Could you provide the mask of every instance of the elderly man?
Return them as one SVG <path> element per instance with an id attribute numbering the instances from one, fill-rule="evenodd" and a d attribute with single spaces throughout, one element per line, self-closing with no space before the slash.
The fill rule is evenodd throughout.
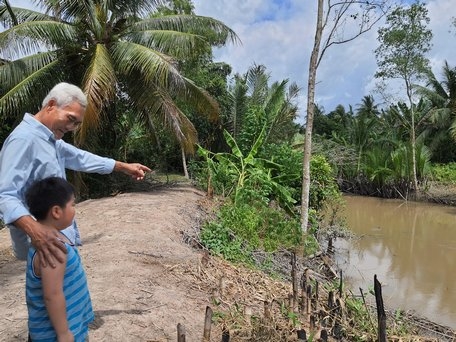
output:
<path id="1" fill-rule="evenodd" d="M 6 139 L 0 152 L 0 215 L 10 231 L 14 253 L 17 258 L 22 260 L 26 259 L 30 239 L 40 255 L 40 259 L 54 267 L 56 262 L 57 248 L 65 252 L 65 248 L 59 238 L 59 232 L 47 229 L 35 220 L 30 214 L 25 204 L 24 194 L 32 183 L 47 177 L 54 176 L 65 178 L 65 169 L 93 173 L 108 174 L 114 171 L 119 171 L 129 175 L 135 179 L 140 180 L 144 178 L 145 172 L 151 171 L 148 167 L 135 163 L 125 163 L 96 155 L 80 149 L 61 140 L 65 133 L 73 131 L 82 123 L 87 104 L 87 99 L 81 89 L 76 86 L 66 83 L 58 83 L 48 94 L 43 101 L 41 110 L 34 115 L 25 114 L 23 120 Z M 79 232 L 75 223 L 62 232 L 76 244 L 80 244 Z"/>

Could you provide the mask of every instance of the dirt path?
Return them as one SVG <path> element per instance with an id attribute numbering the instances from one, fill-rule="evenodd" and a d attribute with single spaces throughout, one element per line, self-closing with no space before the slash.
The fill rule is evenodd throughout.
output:
<path id="1" fill-rule="evenodd" d="M 184 324 L 188 341 L 201 340 L 206 306 L 210 304 L 210 297 L 207 292 L 177 276 L 174 270 L 185 264 L 197 267 L 202 255 L 182 242 L 181 230 L 194 228 L 203 215 L 198 203 L 204 199 L 204 193 L 186 185 L 176 187 L 154 189 L 148 192 L 139 192 L 120 194 L 114 197 L 85 201 L 77 205 L 77 220 L 85 243 L 80 249 L 87 275 L 96 317 L 95 323 L 90 333 L 90 341 L 176 341 L 176 323 Z M 27 330 L 26 325 L 27 316 L 24 294 L 24 263 L 14 259 L 11 254 L 8 232 L 4 228 L 0 233 L 0 341 L 26 341 Z"/>
<path id="2" fill-rule="evenodd" d="M 187 341 L 202 341 L 205 308 L 210 305 L 215 311 L 236 313 L 241 308 L 249 309 L 251 317 L 261 317 L 264 312 L 264 303 L 275 298 L 287 298 L 291 291 L 291 284 L 267 277 L 261 272 L 234 266 L 222 260 L 200 252 L 183 242 L 183 237 L 193 237 L 201 221 L 205 219 L 208 201 L 203 193 L 190 186 L 180 185 L 167 188 L 158 186 L 147 191 L 126 193 L 107 198 L 85 201 L 77 205 L 77 220 L 82 233 L 84 244 L 80 249 L 87 275 L 96 318 L 90 332 L 90 342 L 157 342 L 177 340 L 177 323 L 185 325 Z M 0 232 L 0 342 L 27 341 L 27 312 L 25 302 L 25 262 L 18 261 L 12 256 L 8 231 L 3 228 Z M 225 323 L 231 327 L 247 326 L 246 331 L 239 331 L 233 341 L 244 341 L 251 331 L 241 315 L 225 315 L 223 324 L 212 324 L 211 341 L 221 341 L 221 326 Z M 275 324 L 286 328 L 283 332 L 293 334 L 279 340 L 296 341 L 295 333 L 288 329 L 289 322 L 281 316 L 281 308 L 276 304 Z M 271 335 L 259 335 L 261 341 L 273 341 L 274 329 Z"/>

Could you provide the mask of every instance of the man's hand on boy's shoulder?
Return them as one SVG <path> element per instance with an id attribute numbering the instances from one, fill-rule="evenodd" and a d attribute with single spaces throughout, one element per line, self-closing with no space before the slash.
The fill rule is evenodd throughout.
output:
<path id="1" fill-rule="evenodd" d="M 61 254 L 67 252 L 64 243 L 60 240 L 61 235 L 59 231 L 50 227 L 46 227 L 35 220 L 34 220 L 32 216 L 23 216 L 15 221 L 14 225 L 22 230 L 30 237 L 32 245 L 34 246 L 37 251 L 41 261 L 42 266 L 45 267 L 49 265 L 55 269 L 57 262 L 61 263 L 65 261 Z"/>
<path id="2" fill-rule="evenodd" d="M 44 268 L 48 265 L 55 269 L 57 263 L 63 263 L 65 260 L 64 255 L 67 251 L 65 245 L 61 239 L 61 235 L 59 231 L 49 227 L 47 227 L 37 222 L 34 231 L 34 236 L 30 235 L 32 244 L 35 248 L 40 256 L 41 263 Z"/>

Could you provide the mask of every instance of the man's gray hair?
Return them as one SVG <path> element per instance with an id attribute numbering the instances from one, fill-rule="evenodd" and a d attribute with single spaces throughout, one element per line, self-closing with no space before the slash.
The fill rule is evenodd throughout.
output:
<path id="1" fill-rule="evenodd" d="M 44 99 L 42 103 L 42 109 L 46 106 L 50 100 L 55 100 L 58 107 L 64 107 L 74 102 L 79 103 L 84 110 L 87 106 L 87 99 L 85 95 L 82 90 L 78 87 L 72 84 L 61 82 L 56 85 L 52 88 L 48 94 Z"/>

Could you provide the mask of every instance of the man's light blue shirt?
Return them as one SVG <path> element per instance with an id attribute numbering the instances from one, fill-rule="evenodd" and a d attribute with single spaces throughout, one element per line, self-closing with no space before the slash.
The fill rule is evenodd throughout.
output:
<path id="1" fill-rule="evenodd" d="M 107 174 L 113 171 L 115 164 L 115 160 L 99 156 L 77 148 L 60 139 L 56 140 L 51 130 L 37 120 L 31 114 L 25 114 L 23 120 L 6 139 L 0 152 L 0 216 L 6 224 L 10 224 L 23 216 L 30 215 L 25 203 L 24 194 L 33 182 L 51 176 L 66 178 L 65 169 L 94 173 Z"/>

